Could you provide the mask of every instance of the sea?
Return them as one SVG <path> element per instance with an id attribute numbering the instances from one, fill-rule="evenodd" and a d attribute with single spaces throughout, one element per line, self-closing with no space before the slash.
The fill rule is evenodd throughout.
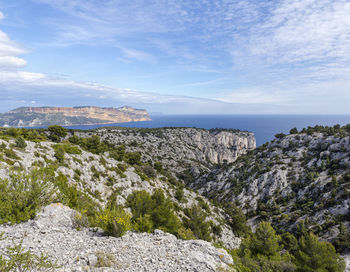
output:
<path id="1" fill-rule="evenodd" d="M 331 126 L 338 124 L 342 125 L 350 124 L 350 115 L 155 115 L 151 117 L 153 121 L 146 121 L 123 123 L 108 124 L 109 127 L 114 126 L 124 127 L 147 128 L 174 127 L 192 127 L 209 129 L 214 128 L 237 129 L 253 132 L 256 138 L 257 146 L 259 146 L 273 139 L 275 134 L 280 133 L 289 133 L 290 129 L 295 127 L 299 130 L 306 127 L 318 125 Z M 66 128 L 80 129 L 84 130 L 97 128 L 100 127 L 106 127 L 106 125 L 82 125 L 80 126 L 70 126 Z"/>

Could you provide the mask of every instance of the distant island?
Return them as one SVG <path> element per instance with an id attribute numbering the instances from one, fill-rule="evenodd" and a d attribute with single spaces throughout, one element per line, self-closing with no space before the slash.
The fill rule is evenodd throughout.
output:
<path id="1" fill-rule="evenodd" d="M 111 107 L 105 108 L 93 106 L 80 106 L 76 107 L 20 107 L 5 113 L 0 114 L 0 126 L 5 127 L 32 127 L 56 125 L 70 126 L 73 125 L 82 125 L 105 124 L 130 122 L 141 121 L 147 121 L 151 120 L 149 113 L 143 109 L 137 109 L 127 106 L 116 108 Z"/>

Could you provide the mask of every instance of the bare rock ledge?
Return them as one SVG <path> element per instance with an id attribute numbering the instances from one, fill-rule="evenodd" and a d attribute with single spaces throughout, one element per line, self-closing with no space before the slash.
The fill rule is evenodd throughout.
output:
<path id="1" fill-rule="evenodd" d="M 60 267 L 55 271 L 171 271 L 216 271 L 220 268 L 226 269 L 233 262 L 232 258 L 225 250 L 216 248 L 208 242 L 200 240 L 192 240 L 186 241 L 177 239 L 174 235 L 157 230 L 152 234 L 127 232 L 122 238 L 117 238 L 105 236 L 99 231 L 95 232 L 89 229 L 76 230 L 73 226 L 73 219 L 75 215 L 75 211 L 61 204 L 51 204 L 43 209 L 34 220 L 12 226 L 5 224 L 0 226 L 0 233 L 4 232 L 5 240 L 0 243 L 0 256 L 4 251 L 6 246 L 23 241 L 23 246 L 37 254 L 46 253 L 51 261 L 56 261 Z M 106 267 L 99 267 L 102 259 L 105 259 Z"/>

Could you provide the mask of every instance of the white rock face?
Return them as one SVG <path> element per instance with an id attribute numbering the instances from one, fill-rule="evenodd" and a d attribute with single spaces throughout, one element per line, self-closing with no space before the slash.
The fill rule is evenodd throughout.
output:
<path id="1" fill-rule="evenodd" d="M 124 143 L 128 144 L 135 141 L 143 147 L 134 149 L 146 155 L 148 149 L 153 156 L 157 155 L 164 158 L 170 156 L 174 161 L 185 158 L 199 161 L 207 161 L 215 164 L 227 162 L 228 163 L 235 161 L 240 154 L 245 154 L 247 150 L 253 150 L 256 146 L 256 141 L 253 133 L 240 131 L 224 131 L 226 130 L 211 131 L 194 128 L 164 128 L 158 131 L 156 129 L 145 132 L 141 130 L 129 130 L 112 128 L 108 129 L 101 129 L 97 130 L 97 134 L 102 138 L 114 143 Z M 88 134 L 83 132 L 78 134 L 80 137 Z"/>
<path id="2" fill-rule="evenodd" d="M 5 240 L 0 243 L 0 256 L 4 251 L 6 246 L 23 241 L 23 246 L 37 254 L 46 253 L 51 261 L 56 261 L 60 267 L 57 271 L 147 271 L 215 271 L 219 268 L 226 269 L 228 264 L 233 264 L 232 258 L 225 250 L 216 248 L 206 241 L 196 240 L 185 241 L 178 239 L 174 236 L 158 230 L 153 234 L 129 232 L 121 238 L 102 236 L 101 232 L 93 232 L 87 229 L 79 231 L 72 228 L 75 211 L 61 204 L 51 204 L 43 209 L 35 220 L 13 226 L 5 225 L 0 225 L 0 233 L 4 231 Z M 107 267 L 98 267 L 102 258 L 108 258 L 114 261 Z"/>
<path id="3" fill-rule="evenodd" d="M 223 202 L 236 202 L 246 212 L 258 210 L 265 213 L 267 218 L 283 214 L 284 220 L 277 219 L 276 222 L 290 231 L 300 219 L 308 219 L 311 226 L 321 225 L 331 220 L 335 221 L 332 227 L 338 228 L 340 222 L 336 220 L 336 216 L 342 216 L 344 224 L 349 227 L 350 204 L 349 191 L 350 167 L 349 136 L 329 136 L 318 132 L 311 135 L 303 134 L 287 135 L 281 139 L 277 139 L 253 151 L 249 156 L 226 167 L 221 167 L 203 175 L 189 185 L 204 195 L 210 195 Z M 330 240 L 336 237 L 328 229 L 317 234 L 324 239 Z"/>
<path id="4" fill-rule="evenodd" d="M 346 255 L 341 256 L 344 258 L 346 266 L 345 272 L 350 272 L 350 254 Z"/>

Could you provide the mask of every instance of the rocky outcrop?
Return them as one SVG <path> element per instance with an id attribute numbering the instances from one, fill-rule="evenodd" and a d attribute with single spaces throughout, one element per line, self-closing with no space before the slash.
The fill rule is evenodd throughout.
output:
<path id="1" fill-rule="evenodd" d="M 156 172 L 154 177 L 146 180 L 140 172 L 140 168 L 116 160 L 110 157 L 108 152 L 98 155 L 81 150 L 81 154 L 72 154 L 66 153 L 64 156 L 64 164 L 61 164 L 55 171 L 56 175 L 60 174 L 67 178 L 68 184 L 72 185 L 82 192 L 86 193 L 97 203 L 102 206 L 106 204 L 109 198 L 113 193 L 117 192 L 116 204 L 125 206 L 127 197 L 136 190 L 143 190 L 152 194 L 157 189 L 162 189 L 167 197 L 178 206 L 180 219 L 184 217 L 184 211 L 194 205 L 198 205 L 201 198 L 209 208 L 206 221 L 211 221 L 215 225 L 219 225 L 221 229 L 221 233 L 213 238 L 225 245 L 228 248 L 235 248 L 239 247 L 241 239 L 235 236 L 230 227 L 225 221 L 227 216 L 221 208 L 216 207 L 206 199 L 201 197 L 198 193 L 192 191 L 184 188 L 182 190 L 184 202 L 177 199 L 176 195 L 178 188 L 168 181 L 168 178 L 161 174 Z M 25 173 L 39 166 L 44 168 L 57 161 L 54 155 L 55 153 L 54 149 L 55 143 L 49 142 L 42 142 L 38 143 L 27 141 L 27 145 L 25 149 L 20 149 L 14 150 L 17 159 L 12 158 L 11 161 L 0 149 L 0 178 L 8 180 L 11 168 L 22 169 Z M 14 144 L 14 140 L 6 141 L 0 139 L 0 144 L 4 150 L 11 148 Z M 117 169 L 124 169 L 123 171 Z"/>
<path id="2" fill-rule="evenodd" d="M 0 242 L 0 257 L 7 246 L 21 243 L 28 250 L 38 255 L 42 253 L 46 254 L 52 262 L 56 262 L 59 267 L 56 271 L 141 271 L 216 271 L 220 268 L 225 269 L 233 262 L 232 258 L 225 250 L 216 248 L 206 241 L 196 240 L 185 241 L 178 239 L 174 236 L 155 229 L 154 234 L 129 232 L 121 238 L 117 238 L 105 236 L 100 232 L 84 228 L 79 231 L 74 228 L 74 220 L 76 212 L 61 204 L 51 204 L 43 209 L 34 220 L 12 226 L 8 225 L 0 225 L 0 233 L 4 232 L 5 240 Z"/>
<path id="3" fill-rule="evenodd" d="M 130 128 L 101 128 L 92 133 L 99 135 L 101 139 L 117 145 L 121 144 L 125 144 L 128 151 L 140 152 L 145 161 L 160 161 L 166 167 L 172 170 L 174 173 L 179 174 L 187 170 L 193 177 L 208 171 L 216 164 L 226 164 L 235 161 L 239 156 L 256 147 L 256 141 L 253 133 L 244 131 L 218 129 L 214 130 L 209 130 L 194 128 L 156 128 L 152 129 Z M 91 132 L 78 131 L 74 133 L 81 137 L 87 137 L 91 135 Z"/>
<path id="4" fill-rule="evenodd" d="M 323 238 L 332 241 L 338 234 L 339 223 L 342 222 L 350 229 L 350 152 L 349 135 L 326 135 L 322 133 L 315 133 L 311 134 L 301 133 L 278 138 L 260 147 L 249 154 L 241 157 L 234 163 L 229 166 L 211 171 L 189 185 L 206 196 L 212 197 L 222 202 L 235 202 L 245 211 L 253 224 L 262 220 L 270 220 L 283 229 L 292 230 L 300 220 L 306 220 L 307 226 Z"/>
<path id="5" fill-rule="evenodd" d="M 82 107 L 26 107 L 18 108 L 6 113 L 0 115 L 0 125 L 5 126 L 16 126 L 21 127 L 56 125 L 71 125 L 94 124 L 103 124 L 118 123 L 138 121 L 147 121 L 151 119 L 146 110 L 132 108 L 127 106 L 118 108 L 103 108 L 91 106 L 84 106 Z"/>

